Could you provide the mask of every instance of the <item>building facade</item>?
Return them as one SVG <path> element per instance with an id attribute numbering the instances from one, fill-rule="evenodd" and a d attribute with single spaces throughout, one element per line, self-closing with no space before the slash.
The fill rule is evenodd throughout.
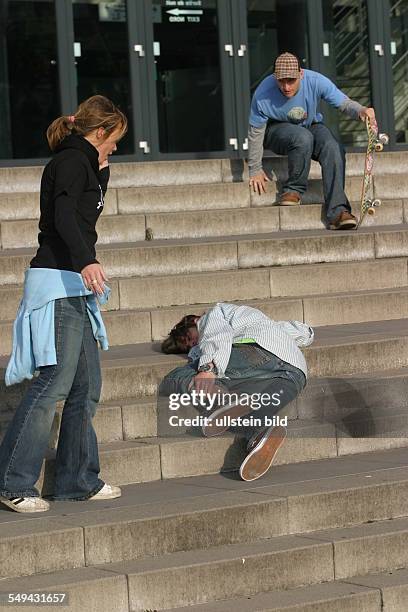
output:
<path id="1" fill-rule="evenodd" d="M 79 101 L 97 93 L 111 97 L 129 117 L 130 129 L 120 148 L 121 160 L 144 161 L 191 158 L 245 157 L 247 148 L 247 119 L 251 94 L 262 79 L 273 71 L 273 62 L 278 53 L 287 50 L 297 54 L 304 67 L 323 72 L 353 99 L 376 108 L 380 129 L 390 134 L 390 149 L 406 148 L 408 144 L 408 0 L 107 0 L 0 0 L 0 165 L 40 164 L 49 156 L 44 130 L 56 116 L 74 113 Z M 364 125 L 345 118 L 332 108 L 322 108 L 326 121 L 350 150 L 366 145 Z"/>

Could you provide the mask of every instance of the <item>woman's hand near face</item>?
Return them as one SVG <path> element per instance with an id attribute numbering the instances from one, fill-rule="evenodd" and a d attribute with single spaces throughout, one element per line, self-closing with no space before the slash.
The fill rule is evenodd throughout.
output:
<path id="1" fill-rule="evenodd" d="M 85 286 L 96 294 L 103 295 L 105 282 L 108 280 L 102 267 L 99 263 L 96 263 L 85 266 L 81 271 L 81 273 Z"/>

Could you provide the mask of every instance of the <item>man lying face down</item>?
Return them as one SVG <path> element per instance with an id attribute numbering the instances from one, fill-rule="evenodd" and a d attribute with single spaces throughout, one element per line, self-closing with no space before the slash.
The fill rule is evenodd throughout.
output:
<path id="1" fill-rule="evenodd" d="M 190 362 L 184 366 L 177 367 L 166 376 L 160 387 L 169 395 L 173 393 L 200 393 L 210 407 L 217 407 L 207 414 L 202 427 L 204 436 L 220 435 L 233 425 L 245 424 L 245 435 L 248 441 L 247 448 L 248 453 L 240 468 L 240 475 L 243 480 L 249 481 L 257 479 L 269 469 L 278 450 L 286 436 L 286 427 L 275 424 L 280 421 L 275 415 L 296 398 L 306 385 L 307 375 L 306 361 L 299 347 L 305 347 L 313 343 L 314 333 L 311 327 L 299 321 L 274 321 L 257 309 L 249 306 L 226 303 L 218 303 L 202 315 L 188 315 L 175 325 L 162 344 L 162 351 L 167 354 L 188 353 Z M 226 388 L 228 393 L 220 394 Z"/>

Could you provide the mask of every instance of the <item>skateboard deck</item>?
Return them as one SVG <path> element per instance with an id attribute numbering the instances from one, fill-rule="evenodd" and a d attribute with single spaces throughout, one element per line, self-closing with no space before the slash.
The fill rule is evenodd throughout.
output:
<path id="1" fill-rule="evenodd" d="M 356 230 L 362 223 L 366 214 L 375 215 L 375 208 L 381 205 L 381 200 L 375 197 L 374 191 L 373 178 L 374 152 L 382 152 L 384 144 L 388 144 L 389 138 L 387 134 L 382 133 L 378 133 L 377 121 L 366 118 L 366 125 L 368 141 L 365 159 L 364 173 L 361 196 L 360 217 Z"/>

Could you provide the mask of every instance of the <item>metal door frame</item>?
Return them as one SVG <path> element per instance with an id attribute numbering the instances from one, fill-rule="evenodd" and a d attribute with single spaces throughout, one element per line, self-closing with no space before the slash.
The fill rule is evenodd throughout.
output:
<path id="1" fill-rule="evenodd" d="M 371 83 L 372 103 L 376 113 L 380 130 L 389 134 L 390 138 L 389 150 L 408 148 L 408 144 L 399 144 L 395 143 L 393 87 L 392 78 L 392 63 L 390 51 L 391 38 L 389 12 L 390 7 L 389 0 L 366 0 L 368 24 L 370 79 Z M 323 14 L 321 0 L 307 0 L 309 23 L 309 32 L 311 69 L 324 73 L 323 54 L 324 33 L 323 26 Z M 347 151 L 361 151 L 365 147 L 347 147 Z M 381 45 L 384 55 L 380 55 L 376 49 L 377 45 Z"/>
<path id="2" fill-rule="evenodd" d="M 391 4 L 390 0 L 376 0 L 378 7 L 379 33 L 380 37 L 383 42 L 384 52 L 383 62 L 384 72 L 382 91 L 382 95 L 384 107 L 384 125 L 381 125 L 381 131 L 387 132 L 390 137 L 390 147 L 395 151 L 408 150 L 408 143 L 397 143 L 395 129 L 394 102 L 394 97 L 393 93 L 394 87 L 394 83 L 392 67 L 391 42 L 392 41 L 390 19 L 390 12 Z"/>
<path id="3" fill-rule="evenodd" d="M 153 160 L 158 161 L 171 160 L 224 158 L 239 157 L 241 151 L 233 149 L 229 143 L 230 138 L 238 138 L 237 133 L 236 103 L 234 67 L 234 58 L 229 55 L 225 49 L 225 45 L 233 45 L 232 36 L 232 16 L 231 0 L 218 0 L 217 7 L 220 67 L 223 96 L 224 146 L 222 150 L 212 151 L 177 153 L 162 153 L 159 149 L 158 109 L 155 78 L 153 45 L 154 39 L 154 28 L 152 18 L 152 0 L 142 0 L 137 3 L 138 7 L 129 11 L 135 13 L 139 18 L 138 24 L 129 18 L 129 33 L 134 26 L 139 33 L 139 44 L 143 44 L 145 56 L 140 60 L 139 79 L 135 69 L 133 74 L 132 91 L 140 90 L 141 105 L 146 111 L 142 125 L 147 126 L 148 137 L 142 140 L 148 140 L 149 153 L 142 154 L 145 161 Z M 139 142 L 140 138 L 135 137 L 136 146 Z M 128 6 L 133 4 L 132 0 L 128 0 Z M 141 73 L 145 82 L 140 81 Z M 136 158 L 140 159 L 138 153 Z M 135 125 L 139 124 L 135 120 Z"/>

